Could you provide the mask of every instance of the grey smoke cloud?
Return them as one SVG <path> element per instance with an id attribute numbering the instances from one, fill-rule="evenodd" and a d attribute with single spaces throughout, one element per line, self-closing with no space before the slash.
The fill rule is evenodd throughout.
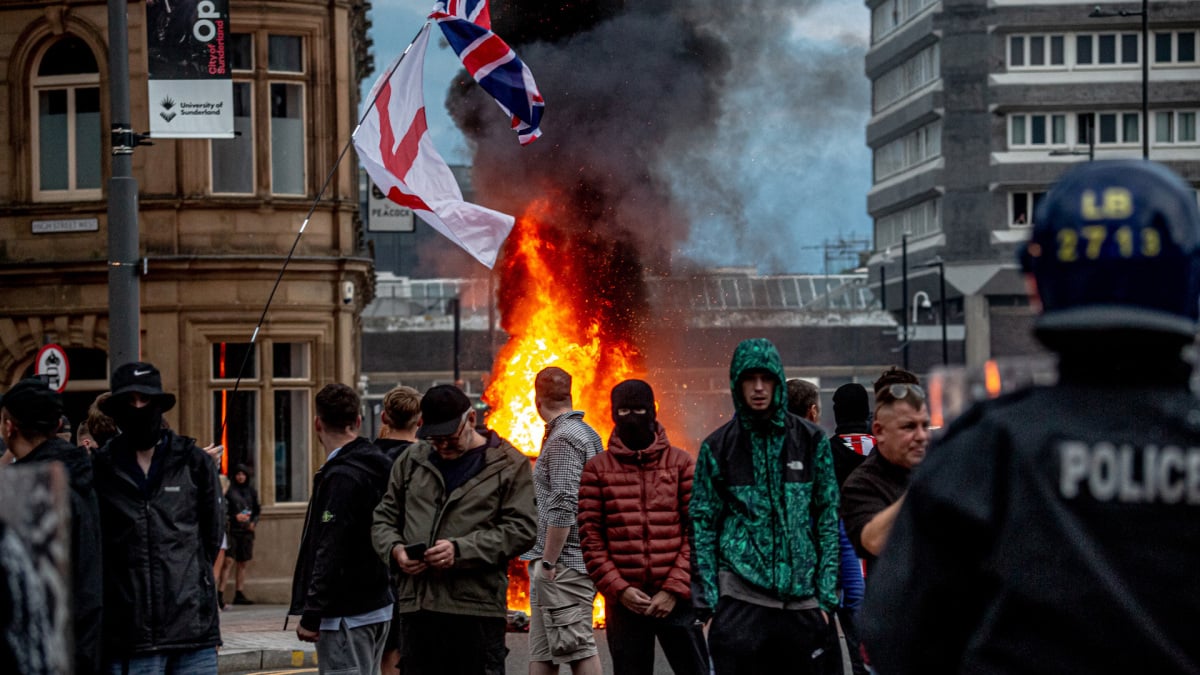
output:
<path id="1" fill-rule="evenodd" d="M 772 1 L 750 4 L 719 2 L 572 3 L 567 10 L 546 15 L 544 7 L 512 0 L 492 2 L 495 31 L 513 46 L 532 69 L 547 103 L 542 140 L 520 148 L 497 108 L 463 73 L 451 88 L 446 106 L 471 143 L 479 201 L 519 215 L 535 193 L 571 200 L 585 216 L 573 225 L 586 230 L 602 228 L 650 253 L 669 254 L 675 266 L 695 264 L 756 265 L 764 272 L 818 271 L 821 251 L 803 248 L 839 234 L 869 235 L 864 196 L 870 185 L 870 159 L 862 138 L 869 108 L 869 86 L 862 72 L 866 44 L 849 35 L 814 36 L 801 26 L 821 2 Z"/>
<path id="2" fill-rule="evenodd" d="M 717 153 L 704 146 L 684 150 L 682 161 L 667 167 L 678 192 L 696 196 L 688 202 L 693 224 L 681 249 L 702 263 L 756 265 L 764 272 L 820 271 L 822 241 L 840 236 L 870 237 L 870 221 L 865 212 L 865 195 L 871 184 L 870 157 L 863 138 L 869 105 L 869 88 L 861 72 L 865 45 L 779 36 L 781 46 L 772 52 L 745 55 L 734 78 L 740 83 L 730 95 L 713 146 L 726 150 Z M 726 251 L 718 244 L 732 235 L 738 259 L 709 253 Z M 710 185 L 722 185 L 720 190 L 705 190 Z"/>

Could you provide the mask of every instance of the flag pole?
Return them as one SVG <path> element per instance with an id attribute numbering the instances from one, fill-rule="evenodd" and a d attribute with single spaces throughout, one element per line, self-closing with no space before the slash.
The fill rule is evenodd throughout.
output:
<path id="1" fill-rule="evenodd" d="M 370 99 L 363 107 L 359 120 L 326 176 L 299 229 L 289 251 L 282 264 L 254 330 L 250 339 L 251 348 L 246 350 L 238 370 L 231 396 L 237 393 L 258 336 L 288 265 L 292 259 L 302 236 L 312 216 L 329 186 L 337 170 L 353 143 L 354 137 L 377 101 L 382 89 L 382 86 L 372 93 Z M 420 35 L 432 23 L 428 19 L 416 33 L 408 45 L 388 70 L 383 79 L 385 81 L 391 77 Z M 223 438 L 227 423 L 227 415 L 223 413 L 218 439 Z"/>

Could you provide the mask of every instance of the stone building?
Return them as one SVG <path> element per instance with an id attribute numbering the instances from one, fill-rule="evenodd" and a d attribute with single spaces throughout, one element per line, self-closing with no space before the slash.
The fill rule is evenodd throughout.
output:
<path id="1" fill-rule="evenodd" d="M 874 220 L 874 250 L 869 263 L 873 289 L 882 291 L 890 311 L 911 307 L 918 292 L 941 304 L 937 261 L 943 261 L 950 322 L 965 325 L 967 364 L 978 365 L 991 356 L 1015 356 L 1039 350 L 1029 337 L 1031 317 L 1015 257 L 1016 247 L 1027 238 L 1035 207 L 1049 186 L 1072 163 L 1094 158 L 1140 158 L 1147 139 L 1150 159 L 1166 163 L 1194 186 L 1200 183 L 1200 55 L 1200 3 L 1187 0 L 1124 1 L 1066 0 L 866 0 L 871 13 L 871 43 L 864 66 L 872 85 L 872 113 L 865 136 L 873 154 L 873 186 L 868 195 L 868 209 Z M 1142 109 L 1143 64 L 1148 65 L 1146 116 Z M 907 299 L 902 295 L 904 251 L 908 260 Z M 1147 7 L 1148 30 L 1142 33 L 1142 7 Z"/>
<path id="2" fill-rule="evenodd" d="M 365 0 L 231 1 L 228 57 L 233 73 L 236 138 L 226 140 L 158 139 L 133 154 L 133 174 L 139 185 L 141 357 L 161 367 L 165 387 L 179 396 L 179 405 L 166 416 L 173 427 L 201 442 L 224 441 L 230 462 L 251 464 L 264 509 L 258 532 L 259 552 L 248 594 L 262 600 L 285 600 L 313 472 L 323 458 L 312 432 L 312 398 L 328 382 L 358 383 L 360 359 L 359 316 L 374 291 L 373 267 L 362 241 L 355 166 L 347 160 L 338 167 L 296 246 L 295 256 L 281 278 L 284 261 L 323 183 L 355 127 L 360 83 L 371 72 Z M 0 210 L 0 387 L 5 388 L 32 371 L 34 355 L 50 341 L 66 347 L 70 370 L 65 395 L 73 423 L 108 383 L 107 200 L 111 161 L 107 7 L 103 0 L 24 1 L 0 5 Z M 130 87 L 134 131 L 148 130 L 146 2 L 128 2 Z M 280 281 L 257 339 L 251 340 L 278 277 Z"/>

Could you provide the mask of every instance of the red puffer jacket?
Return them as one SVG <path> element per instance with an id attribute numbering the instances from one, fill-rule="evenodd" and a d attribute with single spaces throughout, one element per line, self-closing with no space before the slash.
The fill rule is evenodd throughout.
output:
<path id="1" fill-rule="evenodd" d="M 695 460 L 683 450 L 672 447 L 661 424 L 657 423 L 656 440 L 643 451 L 628 450 L 614 433 L 609 439 L 608 450 L 587 461 L 581 478 L 578 519 L 582 550 L 586 566 L 599 591 L 607 598 L 617 600 L 625 589 L 631 585 L 650 595 L 664 589 L 682 600 L 690 599 L 690 549 L 687 536 L 690 523 L 688 512 Z"/>

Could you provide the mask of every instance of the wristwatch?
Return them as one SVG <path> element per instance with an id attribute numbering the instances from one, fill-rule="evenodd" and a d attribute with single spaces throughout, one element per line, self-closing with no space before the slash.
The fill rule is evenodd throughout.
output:
<path id="1" fill-rule="evenodd" d="M 555 568 L 555 563 L 552 563 L 545 559 L 542 559 L 540 563 L 543 569 L 547 570 L 551 570 Z"/>

